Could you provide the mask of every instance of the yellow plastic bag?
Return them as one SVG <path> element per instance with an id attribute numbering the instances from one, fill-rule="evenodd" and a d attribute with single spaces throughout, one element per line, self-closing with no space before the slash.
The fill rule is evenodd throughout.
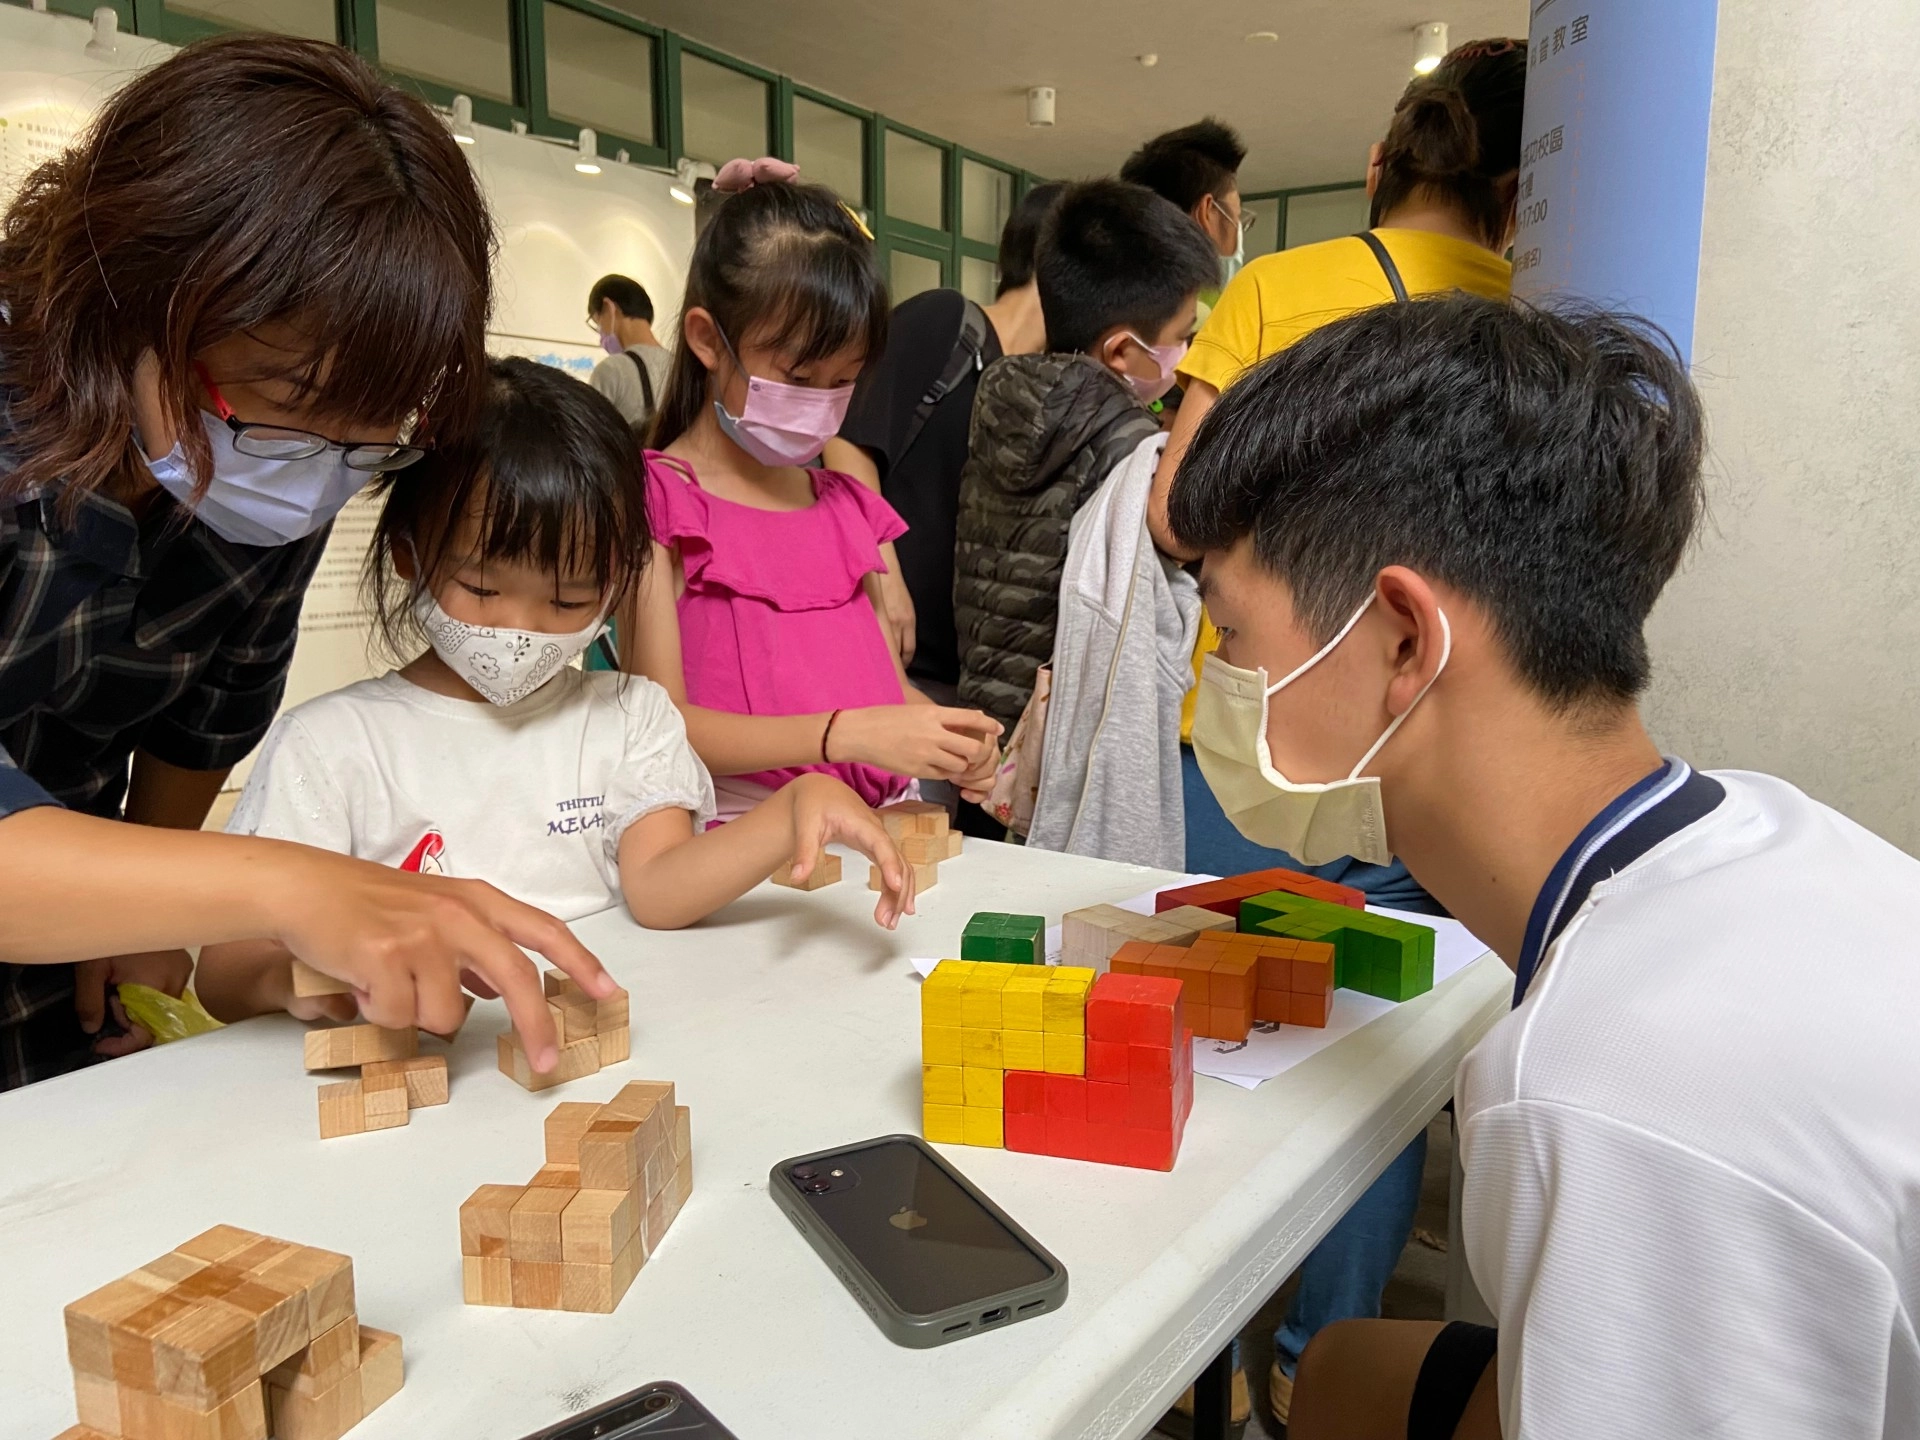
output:
<path id="1" fill-rule="evenodd" d="M 213 1031 L 224 1026 L 203 1008 L 190 987 L 178 999 L 146 985 L 122 982 L 117 988 L 120 1000 L 130 1019 L 151 1033 L 157 1043 L 166 1043 Z"/>

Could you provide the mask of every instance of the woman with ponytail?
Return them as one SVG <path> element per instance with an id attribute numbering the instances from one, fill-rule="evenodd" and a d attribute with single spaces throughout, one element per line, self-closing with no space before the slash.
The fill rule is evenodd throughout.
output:
<path id="1" fill-rule="evenodd" d="M 1178 368 L 1184 395 L 1149 498 L 1148 524 L 1158 548 L 1184 561 L 1198 558 L 1175 540 L 1167 524 L 1167 498 L 1192 435 L 1224 390 L 1245 372 L 1320 327 L 1368 307 L 1458 290 L 1503 301 L 1510 294 L 1512 266 L 1505 257 L 1514 233 L 1527 53 L 1524 40 L 1493 39 L 1458 46 L 1435 70 L 1409 84 L 1368 158 L 1369 231 L 1255 258 L 1229 284 Z M 1294 1364 L 1314 1332 L 1337 1320 L 1378 1314 L 1380 1293 L 1410 1233 L 1426 1151 L 1424 1132 L 1387 1170 L 1302 1265 L 1298 1292 L 1277 1335 L 1270 1391 L 1276 1418 L 1284 1422 L 1290 1402 Z M 1383 867 L 1345 858 L 1316 868 L 1250 842 L 1235 831 L 1206 785 L 1190 747 L 1182 746 L 1188 870 L 1226 875 L 1285 865 L 1362 889 L 1372 903 L 1425 913 L 1442 913 L 1397 860 Z M 1219 635 L 1203 615 L 1194 669 L 1219 643 Z M 1183 726 L 1190 732 L 1193 698 L 1190 693 Z"/>

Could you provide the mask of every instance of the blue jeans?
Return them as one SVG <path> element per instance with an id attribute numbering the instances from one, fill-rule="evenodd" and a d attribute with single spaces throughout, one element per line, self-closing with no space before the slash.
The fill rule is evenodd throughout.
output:
<path id="1" fill-rule="evenodd" d="M 1409 1237 L 1418 1203 L 1426 1151 L 1424 1129 L 1333 1227 L 1299 1268 L 1299 1288 L 1274 1339 L 1277 1364 L 1290 1376 L 1306 1346 L 1319 1329 L 1338 1320 L 1378 1317 L 1382 1292 Z M 1263 848 L 1242 837 L 1222 811 L 1199 771 L 1191 749 L 1182 747 L 1187 870 L 1226 876 L 1275 867 L 1291 868 L 1363 890 L 1371 903 L 1427 914 L 1445 913 L 1396 859 L 1386 867 L 1367 864 L 1348 858 L 1320 866 L 1304 866 L 1283 852 Z"/>

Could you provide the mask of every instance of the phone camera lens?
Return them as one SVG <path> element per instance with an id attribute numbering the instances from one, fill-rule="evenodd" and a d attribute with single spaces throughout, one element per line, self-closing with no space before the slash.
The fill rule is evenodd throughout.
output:
<path id="1" fill-rule="evenodd" d="M 656 1392 L 646 1397 L 641 1408 L 643 1414 L 656 1414 L 674 1407 L 675 1401 L 672 1395 L 662 1392 Z"/>
<path id="2" fill-rule="evenodd" d="M 829 1192 L 832 1188 L 832 1182 L 827 1179 L 817 1177 L 804 1182 L 801 1188 L 808 1194 L 823 1194 Z"/>
<path id="3" fill-rule="evenodd" d="M 804 1165 L 794 1167 L 791 1172 L 792 1176 L 797 1180 L 804 1181 L 813 1179 L 818 1173 L 814 1167 Z"/>

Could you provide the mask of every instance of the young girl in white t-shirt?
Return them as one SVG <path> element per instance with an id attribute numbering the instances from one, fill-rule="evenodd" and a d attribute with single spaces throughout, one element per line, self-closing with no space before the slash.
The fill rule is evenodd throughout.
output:
<path id="1" fill-rule="evenodd" d="M 635 920 L 652 928 L 679 928 L 711 914 L 790 860 L 803 879 L 828 841 L 845 841 L 877 862 L 885 884 L 874 918 L 889 929 L 912 908 L 911 873 L 871 810 L 845 783 L 821 773 L 800 777 L 733 822 L 712 829 L 714 790 L 667 692 L 647 678 L 573 666 L 637 582 L 651 549 L 643 458 L 620 416 L 603 396 L 561 372 L 524 359 L 494 359 L 488 405 L 470 442 L 438 450 L 392 478 L 367 564 L 368 586 L 383 633 L 394 647 L 427 646 L 403 668 L 300 704 L 275 723 L 235 809 L 228 831 L 306 843 L 407 869 L 482 880 L 569 921 L 625 901 Z M 274 942 L 236 942 L 205 949 L 195 983 L 205 1005 L 223 1019 L 280 1009 L 345 1018 L 347 999 L 294 1000 L 287 953 Z"/>

